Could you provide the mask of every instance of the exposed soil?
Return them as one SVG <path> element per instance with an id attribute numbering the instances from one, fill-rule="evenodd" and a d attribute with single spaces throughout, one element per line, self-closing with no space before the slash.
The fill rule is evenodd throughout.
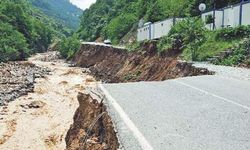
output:
<path id="1" fill-rule="evenodd" d="M 193 67 L 192 64 L 178 61 L 180 51 L 176 50 L 160 54 L 156 53 L 156 46 L 153 42 L 142 46 L 148 51 L 133 53 L 128 53 L 125 49 L 105 45 L 83 44 L 73 59 L 77 66 L 90 69 L 86 69 L 75 67 L 71 67 L 63 61 L 57 59 L 60 57 L 57 52 L 50 52 L 46 54 L 39 54 L 29 60 L 28 64 L 32 63 L 41 68 L 47 68 L 52 71 L 43 77 L 32 80 L 34 90 L 30 90 L 26 92 L 35 91 L 12 101 L 6 106 L 0 108 L 0 149 L 6 150 L 13 149 L 37 150 L 50 149 L 61 149 L 76 150 L 80 149 L 93 150 L 115 150 L 119 148 L 119 144 L 111 119 L 108 115 L 105 107 L 102 102 L 102 99 L 96 95 L 93 98 L 93 91 L 97 85 L 96 81 L 89 73 L 93 75 L 98 79 L 108 82 L 125 82 L 163 80 L 187 76 L 214 74 L 206 69 Z M 92 94 L 89 94 L 89 87 Z"/>
<path id="2" fill-rule="evenodd" d="M 0 149 L 3 150 L 61 150 L 66 149 L 65 137 L 72 123 L 74 128 L 78 123 L 81 127 L 85 127 L 92 123 L 97 115 L 106 110 L 101 104 L 93 103 L 90 108 L 80 94 L 78 97 L 81 105 L 77 111 L 79 105 L 77 99 L 78 92 L 85 92 L 86 88 L 94 88 L 98 85 L 94 78 L 86 74 L 86 69 L 75 67 L 69 67 L 69 65 L 62 60 L 58 60 L 53 56 L 57 56 L 56 52 L 50 52 L 46 54 L 39 54 L 29 60 L 29 62 L 41 67 L 49 68 L 51 70 L 50 74 L 46 75 L 42 78 L 36 78 L 33 91 L 10 102 L 5 106 L 0 107 Z M 103 149 L 117 144 L 111 121 L 105 113 L 96 124 L 86 140 L 90 143 L 96 147 L 100 146 L 100 141 Z M 74 139 L 70 133 L 73 129 L 76 133 L 79 129 L 71 128 L 67 137 L 67 147 L 71 147 L 71 149 L 77 149 L 77 146 L 73 148 L 68 139 Z M 39 61 L 40 60 L 54 61 L 50 62 Z M 79 130 L 82 132 L 87 132 L 87 130 Z M 81 136 L 79 132 L 74 134 Z M 75 123 L 73 124 L 73 118 L 74 116 Z M 80 118 L 83 114 L 84 118 Z M 78 128 L 81 129 L 88 129 L 86 128 Z M 107 133 L 100 133 L 105 131 Z M 88 146 L 92 148 L 89 143 Z M 92 134 L 94 131 L 96 134 Z M 86 112 L 87 114 L 81 113 Z M 100 130 L 100 132 L 95 131 Z"/>
<path id="3" fill-rule="evenodd" d="M 201 68 L 197 68 L 193 67 L 191 63 L 183 62 L 177 60 L 181 52 L 180 50 L 170 50 L 166 53 L 158 54 L 156 45 L 153 41 L 153 43 L 148 43 L 141 46 L 145 51 L 138 52 L 134 53 L 130 53 L 125 50 L 121 48 L 114 47 L 100 44 L 101 45 L 96 45 L 88 43 L 82 44 L 81 49 L 74 55 L 73 62 L 78 66 L 89 68 L 91 72 L 97 79 L 105 82 L 109 82 L 113 83 L 122 82 L 148 81 L 160 81 L 179 77 L 192 76 L 213 74 L 213 72 L 209 72 L 207 69 Z"/>
<path id="4" fill-rule="evenodd" d="M 93 98 L 90 94 L 85 94 L 79 93 L 78 96 L 78 100 L 80 105 L 76 112 L 74 116 L 74 123 L 71 127 L 66 137 L 67 149 L 68 150 L 79 150 L 77 149 L 86 150 L 117 150 L 119 147 L 118 138 L 117 140 L 116 134 L 113 127 L 111 118 L 109 117 L 107 113 L 106 108 L 98 98 L 98 100 Z"/>

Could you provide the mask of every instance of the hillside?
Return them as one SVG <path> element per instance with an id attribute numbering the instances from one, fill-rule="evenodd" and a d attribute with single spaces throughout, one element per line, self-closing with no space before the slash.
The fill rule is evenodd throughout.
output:
<path id="1" fill-rule="evenodd" d="M 212 4 L 211 0 L 115 0 L 117 1 L 109 0 L 96 0 L 98 1 L 87 10 L 85 12 L 81 18 L 81 26 L 79 32 L 81 38 L 85 40 L 91 41 L 95 40 L 100 37 L 106 38 L 110 38 L 114 43 L 118 43 L 132 28 L 133 26 L 137 26 L 138 21 L 142 18 L 146 21 L 154 22 L 170 17 L 198 16 L 200 13 L 198 9 L 198 5 L 203 2 L 207 4 L 208 9 L 212 9 Z M 239 0 L 222 0 L 216 2 L 216 7 L 219 8 L 241 1 Z"/>
<path id="2" fill-rule="evenodd" d="M 66 36 L 70 34 L 70 30 L 60 23 L 57 22 L 53 19 L 45 15 L 41 12 L 33 7 L 25 0 L 6 0 L 4 1 L 0 1 L 0 31 L 1 35 L 0 40 L 0 51 L 1 55 L 0 58 L 0 62 L 4 61 L 17 60 L 22 60 L 31 54 L 38 52 L 42 52 L 46 50 L 51 43 L 53 39 L 60 38 Z"/>
<path id="3" fill-rule="evenodd" d="M 30 0 L 33 6 L 37 7 L 40 10 L 47 15 L 60 22 L 67 26 L 67 27 L 75 30 L 76 29 L 79 27 L 80 20 L 79 18 L 82 13 L 82 10 L 78 8 L 69 2 L 69 0 Z"/>
<path id="4" fill-rule="evenodd" d="M 167 18 L 176 17 L 186 18 L 186 20 L 176 23 L 167 36 L 161 38 L 158 42 L 157 47 L 159 52 L 181 48 L 182 52 L 181 58 L 185 60 L 206 61 L 210 61 L 214 63 L 223 65 L 250 66 L 250 55 L 248 46 L 249 44 L 249 35 L 250 27 L 246 26 L 241 26 L 234 28 L 227 28 L 213 31 L 209 31 L 199 17 L 201 13 L 198 9 L 200 3 L 205 3 L 207 7 L 206 11 L 212 10 L 214 6 L 213 2 L 210 0 L 157 0 L 119 0 L 115 1 L 109 0 L 98 0 L 98 1 L 87 10 L 86 10 L 81 18 L 81 25 L 78 34 L 80 38 L 86 41 L 100 41 L 106 39 L 111 39 L 112 43 L 115 44 L 128 45 L 129 49 L 135 51 L 140 50 L 140 43 L 136 41 L 137 29 L 139 20 L 142 19 L 146 22 L 156 22 Z M 215 5 L 216 9 L 242 2 L 239 0 L 222 0 L 220 1 L 216 1 Z"/>

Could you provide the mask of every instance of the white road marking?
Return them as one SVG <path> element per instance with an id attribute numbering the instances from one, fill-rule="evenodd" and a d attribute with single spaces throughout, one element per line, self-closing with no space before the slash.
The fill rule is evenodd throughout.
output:
<path id="1" fill-rule="evenodd" d="M 120 116 L 122 120 L 123 120 L 126 125 L 131 131 L 139 143 L 142 149 L 145 150 L 153 150 L 153 147 L 151 145 L 143 135 L 132 121 L 125 112 L 122 108 L 118 103 L 110 94 L 103 86 L 104 85 L 99 84 L 99 88 L 102 90 L 103 94 L 105 94 L 106 97 L 111 103 Z"/>
<path id="2" fill-rule="evenodd" d="M 215 94 L 201 89 L 191 85 L 184 83 L 180 81 L 174 80 L 174 82 L 175 82 L 188 87 L 199 91 L 206 94 L 211 95 L 214 97 L 215 97 L 224 101 L 238 106 L 244 108 L 248 110 L 250 110 L 250 109 L 249 107 L 233 101 L 223 97 L 219 96 Z"/>

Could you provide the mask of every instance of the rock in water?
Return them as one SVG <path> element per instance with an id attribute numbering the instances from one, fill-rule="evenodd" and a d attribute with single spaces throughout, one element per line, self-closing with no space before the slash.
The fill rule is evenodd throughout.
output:
<path id="1" fill-rule="evenodd" d="M 11 62 L 7 63 L 0 63 L 0 106 L 7 102 L 9 102 L 13 100 L 18 97 L 33 91 L 34 85 L 34 81 L 36 77 L 41 77 L 49 73 L 49 70 L 45 68 L 38 67 L 31 63 L 27 62 Z"/>

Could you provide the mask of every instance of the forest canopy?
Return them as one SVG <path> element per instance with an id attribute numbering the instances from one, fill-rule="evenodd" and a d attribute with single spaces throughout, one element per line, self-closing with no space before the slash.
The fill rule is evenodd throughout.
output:
<path id="1" fill-rule="evenodd" d="M 51 43 L 54 38 L 63 37 L 70 34 L 70 31 L 66 28 L 62 24 L 58 23 L 41 12 L 33 7 L 27 0 L 5 0 L 0 2 L 0 54 L 1 54 L 0 58 L 0 62 L 4 61 L 15 60 L 23 60 L 29 55 L 33 53 L 46 51 L 48 47 Z"/>

